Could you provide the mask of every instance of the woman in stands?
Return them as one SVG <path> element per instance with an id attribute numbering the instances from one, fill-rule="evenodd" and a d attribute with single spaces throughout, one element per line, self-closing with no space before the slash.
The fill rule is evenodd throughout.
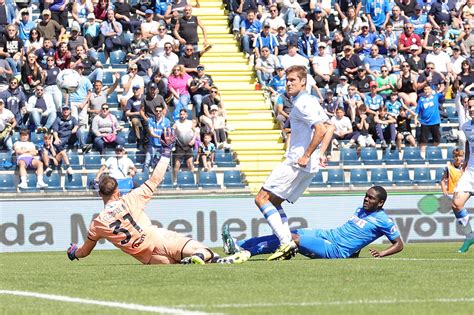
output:
<path id="1" fill-rule="evenodd" d="M 190 95 L 189 88 L 192 78 L 185 71 L 184 66 L 180 65 L 176 65 L 173 69 L 172 72 L 168 78 L 168 87 L 170 92 L 173 96 L 172 102 L 175 107 L 173 114 L 174 121 L 177 121 L 179 117 L 179 113 L 182 108 L 188 109 L 188 104 L 190 101 Z"/>
<path id="2" fill-rule="evenodd" d="M 33 53 L 38 49 L 40 49 L 43 45 L 43 37 L 40 30 L 37 28 L 35 28 L 30 31 L 29 38 L 26 42 L 25 45 L 26 54 Z"/>
<path id="3" fill-rule="evenodd" d="M 419 74 L 423 72 L 425 70 L 426 66 L 425 60 L 419 56 L 419 49 L 418 45 L 414 45 L 416 44 L 410 46 L 410 51 L 411 57 L 407 59 L 407 62 L 410 66 L 411 71 L 415 72 Z"/>
<path id="4" fill-rule="evenodd" d="M 99 22 L 105 21 L 107 18 L 107 12 L 111 7 L 111 3 L 110 5 L 109 0 L 99 0 L 97 4 L 94 7 L 94 13 L 96 20 L 99 20 Z"/>
<path id="5" fill-rule="evenodd" d="M 71 58 L 72 60 L 72 55 L 68 48 L 68 44 L 64 42 L 60 42 L 58 50 L 55 53 L 54 57 L 55 61 L 57 67 L 62 70 L 70 68 Z"/>
<path id="6" fill-rule="evenodd" d="M 417 96 L 416 89 L 417 79 L 416 75 L 411 72 L 409 62 L 403 62 L 401 66 L 401 73 L 398 75 L 396 83 L 399 97 L 403 100 L 403 102 L 406 106 L 413 107 L 417 106 Z"/>
<path id="7" fill-rule="evenodd" d="M 23 65 L 21 69 L 21 82 L 26 95 L 28 97 L 34 94 L 36 86 L 40 85 L 43 79 L 42 74 L 42 70 L 37 62 L 37 56 L 33 53 L 29 53 L 27 57 L 27 61 Z"/>
<path id="8" fill-rule="evenodd" d="M 461 64 L 462 71 L 461 72 L 457 77 L 457 79 L 455 83 L 455 85 L 459 86 L 459 91 L 468 95 L 470 95 L 474 87 L 474 75 L 470 62 L 466 58 Z"/>

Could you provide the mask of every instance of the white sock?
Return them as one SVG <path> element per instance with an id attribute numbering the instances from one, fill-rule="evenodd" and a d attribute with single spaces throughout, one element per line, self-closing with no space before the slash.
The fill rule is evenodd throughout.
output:
<path id="1" fill-rule="evenodd" d="M 264 216 L 271 228 L 273 232 L 278 238 L 282 244 L 286 244 L 290 242 L 291 238 L 288 241 L 288 237 L 289 231 L 288 226 L 286 226 L 286 231 L 278 211 L 271 203 L 267 203 L 260 208 L 260 210 Z"/>
<path id="2" fill-rule="evenodd" d="M 276 208 L 278 211 L 280 215 L 280 217 L 282 221 L 284 231 L 288 231 L 287 236 L 286 234 L 284 238 L 285 240 L 285 244 L 290 242 L 292 240 L 291 233 L 290 229 L 289 228 L 288 218 L 285 212 L 281 206 L 280 206 Z"/>
<path id="3" fill-rule="evenodd" d="M 20 176 L 20 182 L 22 183 L 26 183 L 27 181 L 27 176 Z"/>

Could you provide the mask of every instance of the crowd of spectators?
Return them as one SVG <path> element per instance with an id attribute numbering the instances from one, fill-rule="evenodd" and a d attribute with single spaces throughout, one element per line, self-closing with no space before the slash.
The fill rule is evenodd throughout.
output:
<path id="1" fill-rule="evenodd" d="M 115 0 L 26 0 L 22 1 L 0 0 L 0 150 L 11 152 L 20 172 L 20 188 L 27 188 L 26 169 L 36 169 L 38 188 L 44 188 L 43 171 L 50 174 L 56 167 L 70 174 L 74 173 L 65 150 L 74 148 L 85 154 L 94 149 L 100 153 L 106 166 L 100 173 L 107 171 L 112 165 L 104 157 L 107 147 L 118 148 L 121 155 L 125 146 L 134 143 L 146 159 L 141 171 L 147 172 L 156 162 L 161 150 L 160 136 L 164 128 L 173 127 L 177 133 L 178 151 L 174 155 L 174 170 L 179 171 L 182 159 L 191 171 L 200 164 L 206 170 L 213 167 L 208 137 L 215 148 L 230 149 L 227 139 L 225 110 L 218 88 L 199 59 L 213 47 L 208 42 L 206 28 L 202 21 L 192 13 L 193 6 L 184 0 L 162 1 L 149 0 L 133 1 Z M 57 77 L 68 68 L 79 73 L 79 84 L 75 92 L 65 93 L 57 84 Z M 106 61 L 112 55 L 122 55 L 122 62 L 127 73 L 120 73 L 122 67 L 110 68 Z M 104 83 L 109 71 L 113 73 L 111 82 Z M 203 42 L 199 43 L 198 28 L 203 32 Z M 123 131 L 124 126 L 129 126 L 130 135 Z M 204 153 L 209 159 L 200 159 Z M 112 99 L 117 92 L 116 104 Z M 41 141 L 32 142 L 33 137 Z M 193 5 L 199 7 L 197 0 Z"/>
<path id="2" fill-rule="evenodd" d="M 332 146 L 356 147 L 375 146 L 379 142 L 383 149 L 401 150 L 403 141 L 408 146 L 419 145 L 423 156 L 427 144 L 439 145 L 441 138 L 440 127 L 441 119 L 445 114 L 442 106 L 447 98 L 454 98 L 458 93 L 461 98 L 470 97 L 474 81 L 472 69 L 474 58 L 474 36 L 471 31 L 474 24 L 474 0 L 332 0 L 285 0 L 281 1 L 227 0 L 231 28 L 243 51 L 254 65 L 259 87 L 269 93 L 284 138 L 290 137 L 291 127 L 287 119 L 291 111 L 291 102 L 285 94 L 285 80 L 284 70 L 293 65 L 302 65 L 308 69 L 307 87 L 309 92 L 316 96 L 336 127 Z M 418 126 L 415 139 L 412 133 L 411 122 Z"/>

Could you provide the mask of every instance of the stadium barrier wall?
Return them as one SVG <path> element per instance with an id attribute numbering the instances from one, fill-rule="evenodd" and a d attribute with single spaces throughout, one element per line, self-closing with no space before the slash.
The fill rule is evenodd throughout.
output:
<path id="1" fill-rule="evenodd" d="M 0 252 L 17 252 L 65 250 L 70 243 L 81 243 L 87 235 L 87 229 L 90 222 L 102 208 L 102 201 L 96 198 L 64 199 L 4 200 L 0 203 Z M 151 200 L 146 208 L 146 212 L 155 224 L 190 236 L 212 247 L 221 247 L 220 233 L 223 224 L 230 224 L 232 234 L 240 239 L 271 233 L 270 229 L 254 204 L 253 197 L 196 198 L 164 199 L 160 197 Z M 459 241 L 463 238 L 460 229 L 456 226 L 454 217 L 450 209 L 450 198 L 434 194 L 392 195 L 388 198 L 385 208 L 390 217 L 395 221 L 405 242 Z M 301 197 L 296 204 L 284 204 L 292 228 L 307 227 L 328 229 L 336 227 L 347 221 L 357 207 L 361 206 L 364 195 L 319 196 Z M 102 240 L 96 249 L 110 249 L 115 248 Z M 383 237 L 378 242 L 387 242 L 387 238 Z"/>

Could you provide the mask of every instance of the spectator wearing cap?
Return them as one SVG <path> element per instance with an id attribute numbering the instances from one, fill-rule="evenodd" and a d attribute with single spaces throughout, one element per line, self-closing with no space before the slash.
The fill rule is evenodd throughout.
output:
<path id="1" fill-rule="evenodd" d="M 189 89 L 191 93 L 191 99 L 193 104 L 194 110 L 194 116 L 197 118 L 201 110 L 201 106 L 203 97 L 209 94 L 212 86 L 213 86 L 213 80 L 210 74 L 206 74 L 204 65 L 198 65 L 196 69 L 197 69 L 197 76 L 193 77 L 190 83 Z"/>
<path id="2" fill-rule="evenodd" d="M 405 61 L 405 57 L 398 52 L 397 47 L 398 46 L 394 45 L 388 48 L 388 55 L 386 58 L 387 63 L 389 68 L 389 71 L 391 75 L 397 75 L 400 73 L 401 69 L 401 64 Z"/>
<path id="3" fill-rule="evenodd" d="M 382 27 L 384 29 L 389 21 L 393 26 L 393 30 L 397 37 L 400 36 L 403 31 L 404 25 L 408 22 L 408 18 L 403 15 L 399 6 L 395 5 L 396 6 L 393 6 L 391 10 L 391 14 L 388 14 Z"/>
<path id="4" fill-rule="evenodd" d="M 44 37 L 49 39 L 54 40 L 54 44 L 56 43 L 56 39 L 58 38 L 62 38 L 66 31 L 65 27 L 63 26 L 55 20 L 51 19 L 51 11 L 48 9 L 46 9 L 42 11 L 42 18 L 40 22 L 39 20 L 38 26 L 37 26 L 41 33 Z"/>
<path id="5" fill-rule="evenodd" d="M 287 28 L 282 26 L 278 28 L 278 32 L 276 36 L 278 52 L 277 56 L 280 60 L 283 55 L 284 55 L 288 53 L 288 44 L 290 40 L 293 41 L 297 43 L 297 38 L 293 35 L 290 36 L 287 32 Z"/>
<path id="6" fill-rule="evenodd" d="M 370 86 L 370 92 L 365 94 L 364 101 L 364 103 L 367 107 L 367 113 L 375 116 L 380 107 L 384 105 L 384 100 L 382 96 L 378 94 L 378 87 L 377 82 L 373 81 L 372 80 L 369 86 Z"/>
<path id="7" fill-rule="evenodd" d="M 83 34 L 87 42 L 87 46 L 98 51 L 102 51 L 105 38 L 102 34 L 100 30 L 100 23 L 96 19 L 94 13 L 89 13 L 87 16 L 87 21 L 83 25 Z"/>
<path id="8" fill-rule="evenodd" d="M 313 11 L 313 12 L 309 17 L 308 22 L 308 26 L 310 26 L 310 29 L 312 33 L 317 39 L 317 40 L 321 40 L 325 37 L 329 37 L 330 33 L 329 32 L 329 27 L 327 19 L 324 15 L 323 17 L 323 11 L 320 6 L 317 6 Z"/>
<path id="9" fill-rule="evenodd" d="M 398 36 L 393 30 L 393 25 L 389 21 L 386 25 L 385 29 L 380 32 L 380 39 L 382 40 L 383 44 L 384 45 L 379 46 L 379 53 L 383 55 L 389 54 L 388 53 L 388 48 L 392 46 L 396 46 L 398 42 L 399 38 L 399 34 Z"/>
<path id="10" fill-rule="evenodd" d="M 452 51 L 451 62 L 453 73 L 457 75 L 462 72 L 462 64 L 465 59 L 466 61 L 466 58 L 461 55 L 461 50 L 460 46 L 456 45 L 455 45 L 451 47 Z"/>
<path id="11" fill-rule="evenodd" d="M 362 33 L 358 36 L 354 42 L 354 48 L 355 52 L 360 53 L 362 58 L 370 54 L 371 48 L 378 45 L 383 45 L 383 42 L 375 33 L 369 32 L 369 26 L 366 22 L 361 25 Z"/>
<path id="12" fill-rule="evenodd" d="M 87 20 L 87 16 L 89 13 L 93 13 L 94 8 L 93 5 L 92 1 L 88 0 L 78 0 L 73 3 L 71 13 L 73 21 L 76 22 L 78 26 L 82 27 L 83 25 Z M 117 10 L 117 4 L 114 9 Z M 116 1 L 119 2 L 119 0 Z"/>
<path id="13" fill-rule="evenodd" d="M 142 123 L 147 133 L 148 133 L 148 125 L 147 123 L 149 119 L 155 115 L 155 108 L 160 107 L 163 111 L 163 115 L 166 116 L 168 109 L 165 101 L 163 97 L 159 92 L 159 84 L 153 81 L 148 84 L 146 91 L 146 95 L 143 97 L 140 110 L 140 114 L 142 118 Z"/>
<path id="14" fill-rule="evenodd" d="M 348 39 L 352 42 L 354 42 L 354 41 L 361 32 L 362 19 L 358 16 L 356 14 L 356 8 L 353 6 L 351 6 L 347 8 L 347 12 L 340 16 L 343 16 L 342 21 L 342 30 L 344 33 L 344 37 Z M 340 5 L 336 4 L 336 11 L 339 6 Z M 341 49 L 342 51 L 342 46 Z"/>
<path id="15" fill-rule="evenodd" d="M 123 94 L 120 100 L 121 109 L 125 108 L 126 104 L 128 100 L 133 94 L 132 86 L 140 86 L 143 90 L 145 85 L 142 77 L 138 75 L 138 65 L 131 63 L 128 68 L 128 74 L 122 76 L 121 81 L 121 85 L 123 89 Z"/>
<path id="16" fill-rule="evenodd" d="M 302 8 L 298 2 L 299 1 L 288 0 L 284 0 L 282 6 L 281 15 L 286 23 L 291 29 L 291 31 L 295 31 L 300 32 L 303 27 L 308 22 L 306 18 L 306 12 Z M 278 29 L 282 27 L 281 24 Z"/>
<path id="17" fill-rule="evenodd" d="M 270 32 L 270 25 L 271 24 L 266 21 L 263 26 L 263 28 L 261 32 L 256 36 L 255 41 L 255 47 L 254 51 L 256 59 L 260 57 L 261 51 L 263 47 L 268 47 L 270 51 L 270 53 L 274 55 L 278 55 L 278 44 L 276 38 L 276 36 Z"/>
<path id="18" fill-rule="evenodd" d="M 435 66 L 435 71 L 442 74 L 446 80 L 450 79 L 454 79 L 455 75 L 451 64 L 451 60 L 449 55 L 443 51 L 440 42 L 435 42 L 433 45 L 433 51 L 427 55 L 425 59 L 426 63 L 432 62 Z"/>
<path id="19" fill-rule="evenodd" d="M 82 138 L 80 134 L 78 123 L 76 118 L 72 117 L 71 113 L 71 109 L 69 105 L 63 105 L 61 112 L 61 116 L 57 117 L 52 126 L 53 135 L 54 139 L 54 144 L 58 152 L 60 152 L 68 146 L 74 145 L 77 140 Z M 84 152 L 85 148 L 86 150 L 85 144 L 81 140 L 80 144 Z M 90 145 L 89 148 L 90 151 Z"/>
<path id="20" fill-rule="evenodd" d="M 428 13 L 428 17 L 429 21 L 435 29 L 440 29 L 440 23 L 443 22 L 450 26 L 452 22 L 455 22 L 451 15 L 455 10 L 456 1 L 448 1 L 438 0 L 432 2 L 431 7 Z"/>
<path id="21" fill-rule="evenodd" d="M 375 32 L 381 29 L 385 22 L 386 18 L 390 12 L 391 6 L 389 0 L 367 0 L 365 4 L 365 13 L 367 17 L 369 26 L 370 26 L 371 32 Z"/>
<path id="22" fill-rule="evenodd" d="M 334 61 L 333 56 L 327 53 L 326 50 L 327 46 L 325 42 L 320 42 L 318 45 L 318 53 L 313 59 L 312 63 L 312 67 L 315 78 L 316 83 L 319 88 L 325 88 L 327 84 L 329 89 L 334 89 L 338 79 L 334 75 Z"/>
<path id="23" fill-rule="evenodd" d="M 354 54 L 353 47 L 350 45 L 345 45 L 343 51 L 344 56 L 339 60 L 338 64 L 339 74 L 341 75 L 345 75 L 352 80 L 356 76 L 359 66 L 362 66 L 363 64 L 358 54 Z"/>
<path id="24" fill-rule="evenodd" d="M 421 39 L 418 35 L 414 33 L 414 28 L 412 23 L 407 23 L 404 27 L 404 32 L 400 35 L 398 43 L 398 50 L 402 53 L 406 55 L 410 54 L 410 47 L 413 45 L 417 45 L 419 48 L 421 54 L 421 47 L 422 43 Z"/>
<path id="25" fill-rule="evenodd" d="M 141 106 L 142 102 L 142 91 L 140 85 L 132 86 L 133 94 L 128 100 L 125 109 L 125 115 L 128 120 L 131 124 L 137 144 L 137 148 L 144 145 L 143 139 L 144 141 L 143 126 L 142 121 L 143 119 L 140 113 Z"/>
<path id="26" fill-rule="evenodd" d="M 268 89 L 271 93 L 272 104 L 273 102 L 274 106 L 278 97 L 278 96 L 286 92 L 286 75 L 283 66 L 279 65 L 276 69 L 276 74 L 271 80 L 268 84 Z"/>
<path id="27" fill-rule="evenodd" d="M 102 104 L 107 103 L 107 97 L 114 92 L 117 87 L 120 80 L 120 74 L 117 72 L 113 74 L 114 80 L 113 84 L 109 86 L 104 86 L 102 81 L 97 80 L 93 82 L 93 88 L 89 100 L 89 105 L 87 109 L 90 123 L 96 115 L 100 113 Z"/>
<path id="28" fill-rule="evenodd" d="M 407 61 L 410 66 L 411 71 L 418 73 L 419 73 L 423 72 L 426 66 L 425 60 L 424 59 L 420 57 L 420 55 L 419 50 L 420 52 L 419 46 L 413 44 L 410 48 L 410 53 L 409 57 Z"/>
<path id="29" fill-rule="evenodd" d="M 281 59 L 281 66 L 283 66 L 285 70 L 294 65 L 300 65 L 306 67 L 308 70 L 309 66 L 309 60 L 298 53 L 298 51 L 297 44 L 295 43 L 290 42 L 288 45 L 288 53 L 282 56 Z"/>
<path id="30" fill-rule="evenodd" d="M 277 67 L 280 66 L 280 62 L 278 58 L 274 55 L 270 53 L 269 47 L 262 47 L 260 57 L 256 61 L 255 69 L 258 80 L 262 88 L 266 88 L 268 84 L 273 77 L 273 73 L 275 73 Z"/>
<path id="31" fill-rule="evenodd" d="M 83 68 L 82 75 L 86 76 L 92 82 L 97 80 L 102 81 L 104 73 L 103 66 L 100 61 L 96 59 L 90 54 L 88 54 L 85 47 L 79 44 L 76 48 L 76 55 L 72 57 L 72 61 L 70 67 L 72 68 L 76 68 L 80 66 Z"/>
<path id="32" fill-rule="evenodd" d="M 159 22 L 154 20 L 154 11 L 148 8 L 145 12 L 145 21 L 142 22 L 140 26 L 141 32 L 142 32 L 142 36 L 146 39 L 151 40 L 152 37 L 159 34 L 159 28 L 161 25 Z"/>
<path id="33" fill-rule="evenodd" d="M 78 23 L 73 23 L 73 25 L 71 28 L 71 32 L 67 43 L 68 45 L 69 50 L 70 50 L 73 57 L 75 56 L 77 51 L 76 49 L 79 45 L 83 46 L 86 52 L 89 51 L 89 47 L 87 46 L 87 42 L 85 38 L 81 34 L 80 36 L 81 29 Z"/>
<path id="34" fill-rule="evenodd" d="M 348 91 L 349 87 L 348 78 L 345 76 L 343 75 L 339 77 L 339 82 L 336 86 L 335 88 L 336 96 L 342 98 L 348 95 Z M 322 103 L 322 98 L 321 101 Z"/>
<path id="35" fill-rule="evenodd" d="M 107 19 L 101 23 L 101 33 L 104 37 L 105 50 L 109 53 L 115 50 L 123 48 L 123 43 L 121 39 L 122 31 L 122 26 L 115 18 L 115 12 L 112 10 L 107 10 Z"/>
<path id="36" fill-rule="evenodd" d="M 440 28 L 437 36 L 438 40 L 442 42 L 442 44 L 444 43 L 448 43 L 448 44 L 456 39 L 455 31 L 454 30 L 450 28 L 449 24 L 448 24 L 442 20 L 439 24 L 439 26 Z"/>
<path id="37" fill-rule="evenodd" d="M 137 170 L 132 160 L 127 156 L 127 152 L 123 146 L 119 145 L 115 147 L 115 155 L 108 158 L 98 171 L 95 180 L 98 181 L 101 179 L 102 174 L 106 173 L 117 180 L 118 186 L 121 193 L 123 194 L 133 189 L 136 185 L 132 179 L 136 175 Z"/>
<path id="38" fill-rule="evenodd" d="M 96 150 L 102 155 L 104 154 L 105 146 L 110 145 L 115 147 L 119 146 L 123 146 L 125 143 L 125 139 L 117 133 L 122 129 L 117 119 L 114 115 L 110 113 L 110 109 L 108 104 L 103 104 L 100 113 L 94 117 L 92 121 L 92 125 L 91 129 L 94 137 L 93 143 Z"/>
<path id="39" fill-rule="evenodd" d="M 314 56 L 318 55 L 318 39 L 311 32 L 311 26 L 309 25 L 305 25 L 303 31 L 303 32 L 298 39 L 298 53 L 309 60 L 311 64 Z"/>
<path id="40" fill-rule="evenodd" d="M 357 74 L 352 81 L 352 82 L 356 87 L 358 92 L 360 92 L 363 98 L 366 92 L 367 94 L 370 90 L 370 82 L 374 81 L 375 77 L 368 75 L 365 66 L 359 66 L 357 69 Z"/>
<path id="41" fill-rule="evenodd" d="M 16 126 L 16 121 L 15 116 L 9 109 L 5 108 L 5 101 L 0 97 L 0 149 L 2 147 L 12 153 L 13 144 L 12 137 L 11 138 L 12 132 Z"/>
<path id="42" fill-rule="evenodd" d="M 414 33 L 420 36 L 421 36 L 424 30 L 424 25 L 428 22 L 428 18 L 426 13 L 423 9 L 422 6 L 417 4 L 414 9 L 414 14 L 412 15 L 405 15 L 409 17 L 410 24 L 411 23 L 412 23 L 414 27 Z M 417 1 L 411 0 L 408 1 L 415 2 Z"/>
<path id="43" fill-rule="evenodd" d="M 21 10 L 20 9 L 19 16 L 14 22 L 18 25 L 18 34 L 19 38 L 23 41 L 23 44 L 26 44 L 26 42 L 29 38 L 31 30 L 32 30 L 36 27 L 36 23 L 31 20 L 29 12 L 27 8 L 25 8 Z"/>
<path id="44" fill-rule="evenodd" d="M 384 66 L 388 66 L 388 62 L 383 56 L 379 54 L 379 50 L 378 46 L 374 45 L 370 48 L 370 55 L 364 58 L 364 65 L 368 73 L 369 74 L 376 78 L 376 77 L 380 76 L 381 72 L 381 67 Z"/>
<path id="45" fill-rule="evenodd" d="M 6 13 L 0 15 L 0 33 L 3 33 L 7 25 L 13 23 L 15 19 L 16 10 L 15 5 L 14 5 L 10 2 L 8 3 L 4 0 L 0 0 L 0 10 Z"/>
<path id="46" fill-rule="evenodd" d="M 136 9 L 134 8 L 128 3 L 123 0 L 116 0 L 114 6 L 115 16 L 118 22 L 122 24 L 123 30 L 132 32 L 133 33 L 138 29 L 140 29 L 141 21 L 138 20 L 132 15 L 136 13 Z"/>
<path id="47" fill-rule="evenodd" d="M 327 91 L 323 101 L 321 105 L 325 112 L 328 116 L 330 118 L 334 116 L 337 108 L 342 107 L 343 107 L 343 104 L 339 102 L 339 98 L 334 96 L 334 94 L 333 90 L 327 90 Z"/>
<path id="48" fill-rule="evenodd" d="M 201 20 L 196 16 L 192 15 L 192 8 L 190 5 L 186 5 L 183 11 L 183 15 L 176 23 L 173 33 L 175 37 L 180 43 L 180 52 L 182 53 L 186 44 L 190 44 L 194 46 L 194 50 L 198 51 L 198 45 L 199 39 L 197 31 L 197 27 L 200 27 L 203 34 L 203 46 L 205 47 L 209 45 L 208 43 L 207 32 L 205 27 Z"/>
<path id="49" fill-rule="evenodd" d="M 42 85 L 38 85 L 35 90 L 35 95 L 32 95 L 28 100 L 27 107 L 26 105 L 29 116 L 30 130 L 35 130 L 37 133 L 42 132 L 48 132 L 51 128 L 56 119 L 56 108 L 53 100 L 50 94 L 44 94 L 44 88 Z"/>
<path id="50" fill-rule="evenodd" d="M 140 29 L 138 29 L 134 31 L 134 35 L 132 40 L 128 48 L 126 49 L 128 50 L 127 57 L 130 58 L 136 58 L 140 56 L 144 51 L 148 51 L 150 46 L 149 41 L 148 39 L 144 38 Z"/>
<path id="51" fill-rule="evenodd" d="M 246 13 L 246 18 L 240 22 L 240 36 L 241 48 L 248 58 L 253 52 L 252 48 L 252 44 L 258 35 L 262 30 L 262 24 L 257 18 L 256 20 L 256 15 L 255 11 L 251 10 Z M 244 3 L 244 1 L 241 2 Z"/>
<path id="52" fill-rule="evenodd" d="M 465 23 L 463 26 L 463 30 L 461 31 L 459 35 L 456 39 L 456 43 L 458 43 L 460 48 L 461 54 L 464 55 L 468 55 L 469 53 L 469 49 L 473 44 L 474 46 L 474 34 L 472 34 L 472 27 L 470 23 Z"/>
<path id="53" fill-rule="evenodd" d="M 0 38 L 0 57 L 5 59 L 9 63 L 12 70 L 14 76 L 18 74 L 22 61 L 23 51 L 23 42 L 18 36 L 17 25 L 13 23 L 7 26 L 4 36 Z"/>
<path id="54" fill-rule="evenodd" d="M 269 24 L 269 30 L 271 34 L 276 34 L 279 27 L 285 25 L 286 25 L 284 19 L 280 16 L 277 4 L 272 4 L 268 6 L 268 8 L 269 16 L 263 17 L 262 16 L 263 24 L 264 26 Z"/>
<path id="55" fill-rule="evenodd" d="M 163 106 L 157 105 L 154 110 L 154 115 L 148 119 L 148 125 L 149 143 L 146 154 L 145 161 L 143 168 L 143 172 L 147 171 L 150 166 L 154 166 L 155 162 L 159 156 L 161 152 L 162 145 L 161 144 L 161 135 L 165 128 L 170 128 L 171 124 L 168 118 L 165 118 Z"/>
<path id="56" fill-rule="evenodd" d="M 431 86 L 431 89 L 436 92 L 444 92 L 446 85 L 445 79 L 441 74 L 435 71 L 435 66 L 433 62 L 426 62 L 426 66 L 424 70 L 419 74 L 417 81 L 417 86 L 418 94 L 422 93 L 425 86 L 427 85 Z"/>
<path id="57" fill-rule="evenodd" d="M 184 52 L 179 59 L 179 64 L 184 66 L 185 72 L 193 77 L 197 75 L 197 67 L 200 63 L 200 58 L 208 51 L 209 51 L 212 46 L 206 46 L 200 51 L 194 51 L 194 46 L 190 44 L 186 44 L 185 47 Z"/>

